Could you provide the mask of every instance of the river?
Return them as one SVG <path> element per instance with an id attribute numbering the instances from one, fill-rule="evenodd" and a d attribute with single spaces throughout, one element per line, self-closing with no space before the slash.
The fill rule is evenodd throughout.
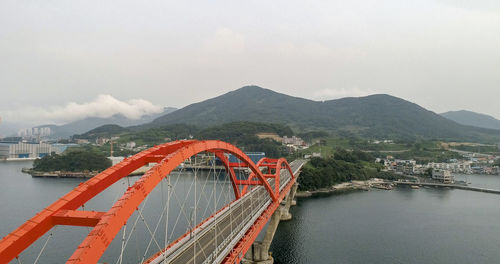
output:
<path id="1" fill-rule="evenodd" d="M 271 250 L 277 264 L 290 263 L 497 263 L 500 258 L 500 222 L 499 195 L 460 190 L 423 188 L 417 190 L 400 188 L 389 191 L 382 190 L 360 191 L 313 198 L 299 199 L 297 205 L 290 210 L 294 220 L 280 223 Z M 81 179 L 60 179 L 34 178 L 19 171 L 23 167 L 29 167 L 32 162 L 0 162 L 0 236 L 3 237 L 26 220 L 80 183 Z M 500 176 L 467 175 L 467 180 L 474 186 L 500 189 Z M 71 233 L 60 238 L 59 243 L 73 245 Z"/>

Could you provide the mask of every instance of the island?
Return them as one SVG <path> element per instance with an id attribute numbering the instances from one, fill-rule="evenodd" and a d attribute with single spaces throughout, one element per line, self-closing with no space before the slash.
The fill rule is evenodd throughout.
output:
<path id="1" fill-rule="evenodd" d="M 92 177 L 111 166 L 112 162 L 103 153 L 92 151 L 79 149 L 77 150 L 71 151 L 62 155 L 52 154 L 39 159 L 35 160 L 31 169 L 23 169 L 23 172 L 31 174 L 34 177 L 72 177 L 79 178 L 77 177 L 87 178 Z"/>

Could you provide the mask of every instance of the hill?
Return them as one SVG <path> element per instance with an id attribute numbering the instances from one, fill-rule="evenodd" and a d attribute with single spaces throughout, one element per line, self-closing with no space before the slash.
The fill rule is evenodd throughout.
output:
<path id="1" fill-rule="evenodd" d="M 172 140 L 191 139 L 191 138 L 202 139 L 222 140 L 233 144 L 247 151 L 264 151 L 270 157 L 281 157 L 287 153 L 285 148 L 279 143 L 269 139 L 259 139 L 257 133 L 274 133 L 280 136 L 292 136 L 293 132 L 289 127 L 280 124 L 245 122 L 233 122 L 207 128 L 203 129 L 192 125 L 180 124 L 175 124 L 139 130 L 132 130 L 115 125 L 105 125 L 79 135 L 74 135 L 72 139 L 86 139 L 92 141 L 100 137 L 109 138 L 115 136 L 119 137 L 115 142 L 122 144 L 132 141 L 139 145 L 146 145 L 151 146 L 159 144 Z"/>
<path id="2" fill-rule="evenodd" d="M 73 139 L 84 139 L 95 140 L 96 138 L 103 137 L 109 138 L 109 137 L 118 135 L 122 133 L 128 132 L 127 128 L 120 127 L 122 126 L 112 124 L 108 124 L 108 125 L 99 126 L 99 127 L 93 129 L 82 134 L 77 134 L 73 135 Z"/>
<path id="3" fill-rule="evenodd" d="M 36 127 L 49 127 L 51 130 L 51 137 L 56 138 L 66 138 L 71 136 L 75 134 L 80 134 L 101 126 L 105 125 L 110 124 L 118 125 L 123 127 L 139 125 L 143 124 L 148 123 L 159 117 L 170 113 L 176 110 L 176 108 L 166 107 L 162 113 L 149 115 L 144 116 L 139 119 L 130 119 L 122 115 L 115 115 L 111 117 L 107 118 L 103 118 L 93 117 L 87 118 L 62 125 L 42 125 Z"/>
<path id="4" fill-rule="evenodd" d="M 461 125 L 408 101 L 390 95 L 382 94 L 356 98 L 345 98 L 320 102 L 297 97 L 293 97 L 256 86 L 247 86 L 220 96 L 187 106 L 174 112 L 158 118 L 141 128 L 158 127 L 170 124 L 184 123 L 204 127 L 208 127 L 230 122 L 242 121 L 276 123 L 286 124 L 296 131 L 301 132 L 315 130 L 325 130 L 343 136 L 356 135 L 371 138 L 387 138 L 409 140 L 420 138 L 425 139 L 461 140 L 492 142 L 500 140 L 500 131 Z"/>
<path id="5" fill-rule="evenodd" d="M 493 129 L 500 130 L 500 120 L 488 115 L 473 112 L 464 110 L 458 111 L 451 111 L 440 114 L 442 116 L 449 119 L 454 121 L 460 124 L 479 127 Z"/>

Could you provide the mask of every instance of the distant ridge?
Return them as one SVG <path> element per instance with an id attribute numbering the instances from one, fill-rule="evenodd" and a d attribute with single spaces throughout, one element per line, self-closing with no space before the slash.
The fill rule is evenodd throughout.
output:
<path id="1" fill-rule="evenodd" d="M 443 113 L 441 115 L 460 124 L 479 127 L 493 129 L 500 130 L 500 120 L 488 115 L 465 110 L 461 110 L 459 111 L 451 111 Z"/>
<path id="2" fill-rule="evenodd" d="M 461 125 L 408 101 L 386 94 L 380 94 L 361 97 L 344 98 L 320 102 L 286 95 L 256 86 L 246 86 L 241 88 L 201 102 L 192 104 L 169 114 L 159 117 L 152 122 L 140 127 L 160 127 L 165 125 L 182 123 L 194 125 L 201 127 L 208 127 L 230 122 L 241 121 L 281 123 L 288 125 L 297 131 L 326 130 L 343 136 L 356 135 L 372 138 L 417 139 L 471 140 L 480 141 L 493 141 L 500 140 L 500 131 Z"/>
<path id="3" fill-rule="evenodd" d="M 101 118 L 95 117 L 87 118 L 62 125 L 42 125 L 36 127 L 48 127 L 52 130 L 51 137 L 58 138 L 66 138 L 71 136 L 75 134 L 80 134 L 99 127 L 105 125 L 116 125 L 125 127 L 130 126 L 139 125 L 143 124 L 148 123 L 157 118 L 172 112 L 176 110 L 176 108 L 169 107 L 165 107 L 163 112 L 156 114 L 146 115 L 138 119 L 130 119 L 122 115 L 115 115 L 111 117 L 107 118 Z"/>

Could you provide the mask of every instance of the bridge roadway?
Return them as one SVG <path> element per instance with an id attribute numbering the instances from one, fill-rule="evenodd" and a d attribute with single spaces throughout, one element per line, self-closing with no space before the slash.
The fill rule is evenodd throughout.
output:
<path id="1" fill-rule="evenodd" d="M 161 254 L 148 261 L 147 263 L 169 263 L 173 264 L 190 263 L 218 263 L 222 262 L 236 244 L 273 200 L 271 198 L 263 186 L 258 186 L 245 195 L 240 199 L 221 210 L 213 217 L 195 229 Z M 291 178 L 287 170 L 281 170 L 280 175 L 280 192 L 289 182 Z M 295 160 L 289 164 L 295 176 L 305 163 L 305 160 Z M 270 186 L 274 186 L 274 179 L 269 179 Z"/>

